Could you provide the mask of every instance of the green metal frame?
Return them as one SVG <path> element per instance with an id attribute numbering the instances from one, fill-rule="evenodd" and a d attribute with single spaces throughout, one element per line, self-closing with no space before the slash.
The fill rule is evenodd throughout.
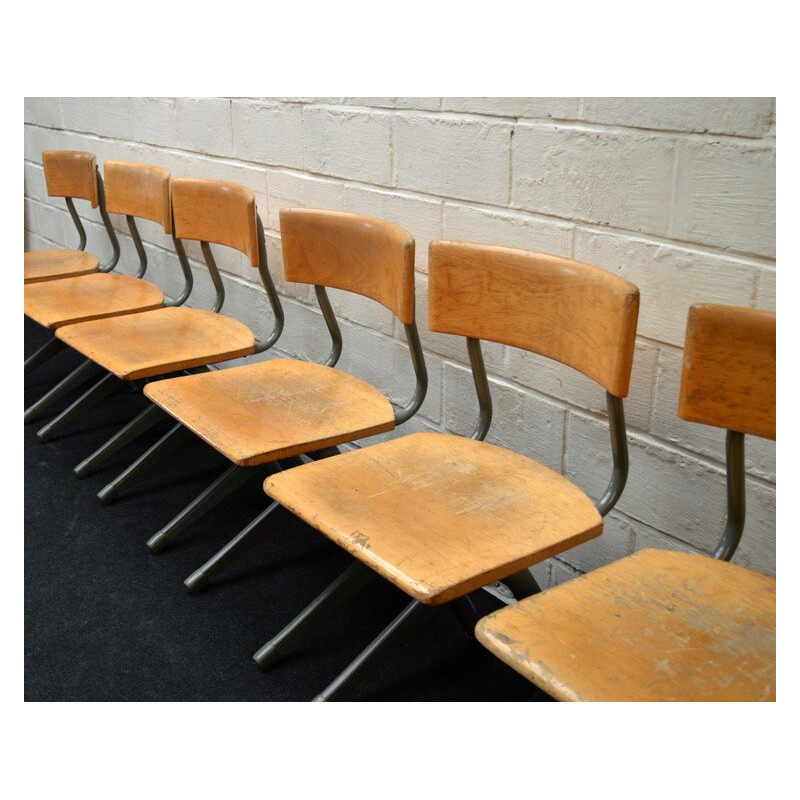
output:
<path id="1" fill-rule="evenodd" d="M 746 512 L 744 434 L 731 430 L 726 430 L 726 478 L 727 500 L 727 516 L 725 529 L 714 553 L 715 558 L 727 561 L 731 559 L 738 547 L 744 528 Z"/>

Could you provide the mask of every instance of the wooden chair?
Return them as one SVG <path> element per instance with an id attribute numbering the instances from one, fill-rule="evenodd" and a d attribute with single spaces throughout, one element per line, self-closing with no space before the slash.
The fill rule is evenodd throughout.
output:
<path id="1" fill-rule="evenodd" d="M 80 151 L 43 151 L 42 156 L 47 196 L 64 198 L 79 237 L 78 249 L 52 248 L 24 253 L 24 281 L 25 285 L 96 272 L 109 272 L 114 268 L 119 258 L 120 252 L 117 236 L 106 211 L 103 183 L 98 171 L 94 154 Z M 84 199 L 89 201 L 92 208 L 98 208 L 112 247 L 112 257 L 109 263 L 101 268 L 98 256 L 85 252 L 86 234 L 72 199 Z M 25 361 L 25 375 L 60 351 L 65 345 L 53 338 Z"/>
<path id="2" fill-rule="evenodd" d="M 170 176 L 168 171 L 156 166 L 108 160 L 104 165 L 106 201 L 105 206 L 108 212 L 125 215 L 139 260 L 139 268 L 135 277 L 106 272 L 101 272 L 34 283 L 24 287 L 24 309 L 26 316 L 51 330 L 73 323 L 150 310 L 164 306 L 164 295 L 159 287 L 143 279 L 147 266 L 147 257 L 135 221 L 136 217 L 152 220 L 161 224 L 167 234 L 171 233 Z M 103 370 L 88 358 L 84 363 L 25 411 L 25 422 L 38 419 L 46 409 L 90 378 Z M 181 305 L 189 294 L 187 289 L 177 300 L 166 305 Z"/>
<path id="3" fill-rule="evenodd" d="M 771 577 L 728 563 L 740 540 L 745 520 L 744 434 L 775 439 L 776 314 L 752 309 L 702 304 L 689 309 L 678 416 L 686 420 L 727 429 L 727 525 L 713 557 L 689 553 L 646 549 L 493 614 L 478 623 L 476 636 L 496 656 L 557 699 L 620 701 L 746 701 L 775 700 L 775 641 L 776 583 Z"/>
<path id="4" fill-rule="evenodd" d="M 336 445 L 390 430 L 409 419 L 421 405 L 427 388 L 427 377 L 414 316 L 414 240 L 406 230 L 385 221 L 361 215 L 310 209 L 282 209 L 280 216 L 285 275 L 289 281 L 313 284 L 334 346 L 324 365 L 299 360 L 279 359 L 209 373 L 155 382 L 147 386 L 144 394 L 181 424 L 228 458 L 233 464 L 223 475 L 147 543 L 152 552 L 161 552 L 177 535 L 254 474 L 250 467 L 307 454 L 319 459 L 338 452 Z M 396 410 L 384 394 L 368 383 L 334 367 L 341 351 L 342 338 L 324 287 L 336 287 L 370 297 L 393 311 L 405 328 L 416 377 L 416 388 L 407 406 Z M 189 590 L 196 593 L 262 535 L 278 507 L 274 502 L 214 557 L 185 581 Z M 169 435 L 146 458 L 170 443 Z M 119 491 L 119 479 L 102 493 Z M 141 465 L 132 466 L 137 475 Z"/>
<path id="5" fill-rule="evenodd" d="M 164 307 L 149 311 L 65 325 L 56 330 L 57 337 L 107 371 L 103 379 L 38 432 L 39 438 L 45 441 L 92 405 L 115 390 L 123 382 L 141 381 L 182 371 L 206 370 L 210 364 L 265 351 L 276 342 L 283 328 L 283 311 L 267 267 L 263 228 L 256 209 L 255 196 L 249 188 L 227 182 L 201 179 L 175 178 L 172 183 L 173 239 L 178 257 L 191 286 L 191 270 L 183 245 L 183 239 L 200 241 L 204 258 L 216 291 L 216 301 L 211 311 L 183 306 Z M 224 245 L 245 253 L 259 273 L 275 317 L 273 329 L 264 340 L 257 341 L 249 328 L 238 320 L 220 313 L 225 297 L 224 287 L 209 242 Z M 112 455 L 166 416 L 157 406 L 150 406 L 77 467 L 75 471 L 79 478 L 89 474 Z"/>
<path id="6" fill-rule="evenodd" d="M 276 474 L 266 479 L 265 490 L 272 498 L 352 554 L 358 561 L 254 657 L 261 668 L 270 668 L 305 630 L 317 623 L 364 583 L 372 569 L 414 598 L 408 606 L 316 700 L 337 700 L 440 607 L 449 602 L 470 634 L 478 618 L 467 594 L 494 581 L 504 579 L 518 598 L 539 591 L 528 567 L 601 534 L 603 517 L 619 498 L 627 478 L 628 460 L 622 399 L 628 391 L 640 294 L 634 285 L 600 268 L 548 254 L 462 242 L 440 241 L 430 244 L 430 330 L 465 336 L 480 406 L 479 419 L 471 438 L 438 433 L 418 433 Z M 485 441 L 493 410 L 480 347 L 480 338 L 520 347 L 563 362 L 592 378 L 606 388 L 614 466 L 608 489 L 596 504 L 566 478 L 531 459 Z"/>

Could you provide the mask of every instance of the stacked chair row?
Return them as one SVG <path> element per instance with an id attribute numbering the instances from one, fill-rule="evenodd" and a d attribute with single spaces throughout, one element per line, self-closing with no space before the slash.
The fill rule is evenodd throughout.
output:
<path id="1" fill-rule="evenodd" d="M 775 314 L 714 305 L 695 305 L 689 315 L 678 416 L 727 429 L 728 522 L 715 557 L 648 549 L 543 593 L 528 568 L 597 536 L 627 483 L 628 455 L 623 400 L 629 391 L 640 296 L 635 285 L 601 268 L 546 253 L 463 242 L 434 241 L 429 251 L 429 329 L 465 338 L 478 400 L 478 417 L 471 437 L 421 432 L 342 453 L 339 446 L 401 426 L 419 410 L 427 390 L 427 375 L 415 319 L 414 238 L 396 224 L 360 215 L 314 209 L 282 208 L 280 222 L 285 280 L 313 285 L 332 343 L 324 364 L 280 358 L 218 370 L 209 365 L 269 350 L 281 336 L 284 314 L 266 262 L 264 233 L 251 189 L 222 181 L 174 178 L 160 167 L 109 160 L 104 166 L 105 184 L 90 153 L 52 151 L 42 154 L 48 194 L 65 198 L 80 235 L 79 249 L 25 253 L 25 313 L 55 333 L 52 340 L 26 361 L 26 373 L 67 345 L 87 357 L 84 363 L 25 411 L 29 421 L 93 377 L 100 379 L 38 432 L 44 442 L 126 382 L 141 386 L 152 404 L 74 469 L 79 478 L 89 474 L 168 415 L 176 424 L 98 494 L 109 504 L 138 476 L 197 436 L 224 455 L 231 465 L 198 497 L 147 541 L 156 554 L 261 468 L 268 468 L 264 489 L 272 503 L 184 583 L 195 594 L 266 534 L 280 530 L 283 515 L 293 513 L 355 557 L 350 567 L 253 657 L 262 669 L 270 669 L 307 632 L 379 574 L 409 595 L 408 606 L 316 699 L 340 700 L 443 606 L 450 605 L 461 625 L 501 659 L 558 699 L 772 699 L 775 692 L 775 580 L 729 563 L 744 528 L 744 433 L 775 439 Z M 567 365 L 594 380 L 606 391 L 611 444 L 611 474 L 606 491 L 596 502 L 565 477 L 530 458 L 484 441 L 492 420 L 492 402 L 481 350 L 482 339 L 525 349 Z M 367 296 L 391 310 L 404 327 L 416 381 L 406 405 L 395 407 L 379 389 L 336 368 L 343 340 L 325 289 L 332 287 Z M 272 329 L 259 341 L 246 325 L 221 313 L 225 292 L 210 244 L 238 249 L 258 271 L 273 313 Z M 185 285 L 175 302 L 166 303 L 160 288 L 143 280 L 148 260 L 135 224 L 135 217 L 157 221 L 172 238 Z M 86 238 L 72 198 L 98 205 L 114 253 L 108 266 L 84 251 Z M 183 241 L 198 240 L 217 294 L 211 311 L 185 307 L 194 282 Z M 121 252 L 107 212 L 125 215 L 140 264 L 136 278 L 112 274 Z M 480 621 L 468 594 L 502 580 L 519 602 Z"/>

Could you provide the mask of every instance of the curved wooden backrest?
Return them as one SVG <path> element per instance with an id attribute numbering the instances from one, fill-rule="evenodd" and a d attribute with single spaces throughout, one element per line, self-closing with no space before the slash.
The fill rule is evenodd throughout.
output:
<path id="1" fill-rule="evenodd" d="M 391 310 L 405 325 L 414 322 L 414 265 L 415 245 L 413 237 L 401 227 L 380 219 L 358 214 L 303 208 L 285 208 L 280 210 L 280 220 L 285 276 L 287 280 L 343 289 L 372 298 Z"/>
<path id="2" fill-rule="evenodd" d="M 248 256 L 253 267 L 260 266 L 255 196 L 252 190 L 239 184 L 209 179 L 183 178 L 173 178 L 172 183 L 172 200 L 174 231 L 177 238 L 196 240 L 226 245 L 242 252 Z"/>
<path id="3" fill-rule="evenodd" d="M 627 396 L 633 357 L 640 291 L 632 283 L 603 269 L 559 256 L 513 248 L 454 241 L 431 242 L 429 254 L 429 326 L 431 330 L 514 345 L 559 361 L 585 374 L 619 397 Z"/>
<path id="4" fill-rule="evenodd" d="M 170 190 L 170 174 L 165 168 L 144 164 L 111 160 L 104 163 L 106 207 L 109 212 L 148 219 L 161 224 L 167 234 L 172 232 Z"/>
<path id="5" fill-rule="evenodd" d="M 683 419 L 771 439 L 776 439 L 776 313 L 755 309 L 709 304 L 695 304 L 688 313 L 682 375 L 677 416 Z"/>
<path id="6" fill-rule="evenodd" d="M 48 195 L 56 197 L 68 197 L 89 200 L 93 209 L 99 205 L 99 197 L 96 173 L 96 159 L 94 154 L 88 152 L 64 150 L 55 150 L 42 152 L 44 172 Z"/>

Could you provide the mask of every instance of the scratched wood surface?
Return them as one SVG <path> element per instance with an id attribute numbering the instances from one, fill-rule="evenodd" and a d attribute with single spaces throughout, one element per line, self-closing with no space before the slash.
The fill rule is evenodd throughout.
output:
<path id="1" fill-rule="evenodd" d="M 109 160 L 103 166 L 105 185 L 106 208 L 110 212 L 148 219 L 158 223 L 164 228 L 165 233 L 171 233 L 170 173 L 162 167 L 132 162 Z"/>
<path id="2" fill-rule="evenodd" d="M 235 319 L 205 310 L 182 307 L 168 307 L 145 312 L 62 326 L 56 332 L 56 336 L 81 353 L 122 379 L 131 380 L 165 374 L 169 372 L 223 361 L 254 353 L 254 336 L 248 327 Z"/>
<path id="3" fill-rule="evenodd" d="M 43 250 L 24 253 L 24 284 L 30 284 L 81 275 L 87 275 L 97 271 L 99 267 L 99 260 L 97 256 L 84 251 L 56 248 L 52 248 Z"/>
<path id="4" fill-rule="evenodd" d="M 672 551 L 644 550 L 481 619 L 476 629 L 477 638 L 500 659 L 557 699 L 592 701 L 747 701 L 775 699 L 776 608 L 775 579 L 707 556 Z"/>
<path id="5" fill-rule="evenodd" d="M 250 466 L 351 441 L 394 429 L 394 410 L 386 397 L 371 385 L 343 371 L 305 361 L 276 359 L 269 361 L 192 376 L 181 377 L 150 383 L 144 393 L 154 402 L 236 464 Z"/>
<path id="6" fill-rule="evenodd" d="M 776 438 L 776 314 L 768 311 L 710 304 L 698 304 L 691 307 L 688 315 L 681 386 L 679 395 L 678 416 L 685 420 L 712 425 L 772 439 Z"/>
<path id="7" fill-rule="evenodd" d="M 155 309 L 163 306 L 163 293 L 159 287 L 145 281 L 124 275 L 99 273 L 49 282 L 36 283 L 24 287 L 24 313 L 40 324 L 50 329 L 55 329 L 68 324 Z"/>
<path id="8" fill-rule="evenodd" d="M 413 597 L 428 604 L 442 604 L 601 534 L 603 521 L 589 498 L 565 478 L 535 461 L 501 447 L 453 435 L 434 433 L 417 433 L 292 469 L 269 477 L 263 486 L 269 495 Z"/>
<path id="9" fill-rule="evenodd" d="M 595 380 L 616 396 L 623 397 L 628 393 L 639 307 L 639 291 L 632 283 L 604 269 L 559 256 L 514 248 L 443 240 L 431 243 L 429 251 L 429 328 L 434 331 L 490 340 L 526 349 L 567 364 Z"/>
<path id="10" fill-rule="evenodd" d="M 256 217 L 257 212 L 255 196 L 252 190 L 238 184 L 217 180 L 190 178 L 173 178 L 172 183 L 172 203 L 175 235 L 182 239 L 197 240 L 226 245 L 238 250 L 248 256 L 253 267 L 259 267 L 259 253 Z"/>
<path id="11" fill-rule="evenodd" d="M 285 276 L 287 280 L 343 289 L 372 298 L 394 312 L 401 322 L 408 324 L 414 321 L 414 268 L 415 246 L 413 237 L 403 228 L 383 220 L 358 214 L 314 209 L 284 208 L 279 212 Z"/>
<path id="12" fill-rule="evenodd" d="M 96 160 L 94 154 L 80 151 L 62 150 L 43 151 L 42 155 L 45 180 L 48 195 L 52 196 L 78 198 L 88 200 L 93 208 L 97 207 L 99 202 L 98 186 L 96 176 Z"/>

